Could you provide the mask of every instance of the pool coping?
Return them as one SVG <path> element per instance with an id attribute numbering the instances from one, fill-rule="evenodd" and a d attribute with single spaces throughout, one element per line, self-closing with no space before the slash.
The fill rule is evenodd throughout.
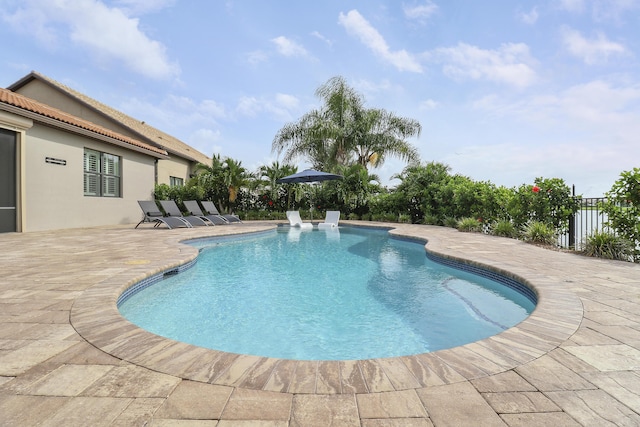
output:
<path id="1" fill-rule="evenodd" d="M 198 256 L 198 249 L 182 243 L 193 238 L 171 238 L 168 243 L 179 246 L 178 254 L 160 267 L 141 265 L 103 280 L 85 291 L 76 299 L 70 314 L 71 324 L 84 339 L 106 353 L 133 364 L 188 380 L 247 389 L 287 393 L 331 394 L 371 393 L 421 388 L 467 381 L 507 371 L 532 361 L 553 350 L 565 341 L 578 329 L 583 317 L 582 304 L 578 297 L 534 266 L 507 264 L 488 256 L 465 256 L 451 243 L 429 233 L 429 227 L 421 228 L 379 224 L 394 236 L 426 241 L 425 250 L 430 254 L 496 272 L 531 286 L 537 294 L 538 304 L 530 316 L 519 324 L 497 335 L 462 346 L 417 355 L 375 359 L 338 361 L 312 361 L 281 359 L 230 353 L 207 349 L 161 337 L 135 326 L 120 315 L 115 302 L 125 290 L 145 279 L 193 261 Z M 350 225 L 363 226 L 357 222 L 348 221 Z M 513 244 L 525 244 L 514 240 Z M 367 223 L 368 228 L 377 226 Z"/>

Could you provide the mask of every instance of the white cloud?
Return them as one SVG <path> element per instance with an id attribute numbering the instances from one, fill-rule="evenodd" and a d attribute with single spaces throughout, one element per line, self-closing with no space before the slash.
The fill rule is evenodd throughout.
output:
<path id="1" fill-rule="evenodd" d="M 420 102 L 419 108 L 422 110 L 432 110 L 438 107 L 439 103 L 433 100 L 434 99 L 429 99 L 424 101 Z"/>
<path id="2" fill-rule="evenodd" d="M 356 10 L 351 10 L 346 15 L 340 12 L 339 19 L 339 23 L 346 29 L 349 34 L 358 38 L 361 42 L 378 56 L 401 71 L 407 71 L 421 73 L 423 68 L 411 54 L 404 50 L 395 51 L 391 51 L 381 34 Z"/>
<path id="3" fill-rule="evenodd" d="M 581 12 L 585 9 L 585 5 L 586 1 L 584 0 L 560 0 L 559 3 L 560 3 L 560 7 L 570 12 Z"/>
<path id="4" fill-rule="evenodd" d="M 563 46 L 572 54 L 587 64 L 592 65 L 607 62 L 609 56 L 616 55 L 623 55 L 627 53 L 626 48 L 621 44 L 610 41 L 605 34 L 598 32 L 593 39 L 586 39 L 579 31 L 566 27 L 561 32 Z"/>
<path id="5" fill-rule="evenodd" d="M 447 76 L 456 79 L 487 80 L 507 84 L 511 86 L 522 88 L 529 86 L 538 79 L 534 69 L 535 61 L 531 56 L 527 45 L 520 43 L 516 44 L 512 43 L 503 44 L 498 50 L 488 50 L 460 42 L 456 47 L 440 48 L 435 51 L 437 60 L 442 62 L 443 71 Z"/>
<path id="6" fill-rule="evenodd" d="M 161 10 L 174 5 L 177 0 L 117 0 L 113 3 L 125 11 L 128 14 L 137 15 L 160 11 Z"/>
<path id="7" fill-rule="evenodd" d="M 536 6 L 532 10 L 527 13 L 521 13 L 520 16 L 521 21 L 528 25 L 532 25 L 536 23 L 539 17 L 538 11 Z"/>
<path id="8" fill-rule="evenodd" d="M 304 47 L 297 43 L 283 36 L 280 36 L 270 40 L 275 44 L 277 50 L 281 55 L 289 57 L 294 57 L 298 56 L 303 57 L 308 56 L 308 53 Z"/>
<path id="9" fill-rule="evenodd" d="M 425 4 L 412 6 L 403 5 L 403 9 L 405 16 L 409 19 L 416 20 L 420 22 L 424 22 L 430 17 L 437 12 L 438 6 L 431 1 L 427 0 Z"/>
<path id="10" fill-rule="evenodd" d="M 210 157 L 214 154 L 220 154 L 222 151 L 222 147 L 217 144 L 221 139 L 221 132 L 218 130 L 214 130 L 206 128 L 202 128 L 195 131 L 189 135 L 187 143 L 204 154 Z"/>
<path id="11" fill-rule="evenodd" d="M 292 121 L 292 116 L 291 111 L 296 110 L 299 104 L 299 100 L 293 96 L 285 94 L 277 94 L 273 100 L 246 96 L 240 99 L 236 108 L 236 113 L 242 116 L 254 118 L 263 113 L 266 113 L 274 119 L 278 121 Z"/>
<path id="12" fill-rule="evenodd" d="M 333 42 L 317 31 L 313 31 L 312 33 L 309 33 L 313 36 L 324 42 L 329 46 L 333 46 Z"/>
<path id="13" fill-rule="evenodd" d="M 177 78 L 180 72 L 179 66 L 168 58 L 165 46 L 161 43 L 148 37 L 139 27 L 139 20 L 126 15 L 122 9 L 108 7 L 103 2 L 96 0 L 67 0 L 51 1 L 25 0 L 15 12 L 5 14 L 5 19 L 15 26 L 26 24 L 25 32 L 31 34 L 51 47 L 56 47 L 59 41 L 67 38 L 77 45 L 85 48 L 88 54 L 95 56 L 104 62 L 115 60 L 124 63 L 126 67 L 135 72 L 150 78 L 159 80 Z"/>

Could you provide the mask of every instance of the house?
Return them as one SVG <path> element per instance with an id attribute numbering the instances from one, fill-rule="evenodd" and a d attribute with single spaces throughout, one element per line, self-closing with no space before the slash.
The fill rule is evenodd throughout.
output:
<path id="1" fill-rule="evenodd" d="M 33 70 L 32 72 L 6 88 L 12 91 L 18 93 L 123 135 L 162 149 L 168 153 L 168 157 L 157 161 L 155 173 L 155 182 L 159 184 L 182 185 L 194 174 L 195 168 L 198 163 L 211 164 L 211 159 L 178 139 L 110 107 Z"/>
<path id="2" fill-rule="evenodd" d="M 122 133 L 6 89 L 0 89 L 0 232 L 19 232 L 136 223 L 142 216 L 137 200 L 149 200 L 154 187 L 158 163 L 168 161 L 171 157 L 168 151 L 132 136 L 133 132 Z M 183 169 L 187 169 L 188 163 L 185 159 Z"/>

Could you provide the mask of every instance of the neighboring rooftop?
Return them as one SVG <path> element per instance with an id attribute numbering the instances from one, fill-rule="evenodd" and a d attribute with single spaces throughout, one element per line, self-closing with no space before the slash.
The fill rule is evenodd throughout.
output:
<path id="1" fill-rule="evenodd" d="M 12 91 L 16 91 L 33 80 L 38 80 L 47 84 L 71 97 L 98 113 L 115 121 L 132 132 L 140 136 L 141 140 L 149 144 L 157 146 L 172 154 L 200 163 L 209 164 L 210 160 L 207 156 L 182 141 L 151 126 L 140 120 L 134 118 L 123 113 L 69 87 L 36 71 L 32 72 L 6 88 Z"/>
<path id="2" fill-rule="evenodd" d="M 120 134 L 111 130 L 95 124 L 39 102 L 9 90 L 0 88 L 0 111 L 4 111 L 20 115 L 41 123 L 84 134 L 81 130 L 88 131 L 100 139 L 107 142 L 152 155 L 156 157 L 163 158 L 167 156 L 167 152 L 160 148 Z"/>

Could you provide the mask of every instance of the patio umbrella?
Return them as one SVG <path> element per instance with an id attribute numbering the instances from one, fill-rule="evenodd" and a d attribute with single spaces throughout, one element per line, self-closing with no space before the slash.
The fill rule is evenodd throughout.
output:
<path id="1" fill-rule="evenodd" d="M 276 181 L 278 183 L 310 183 L 341 179 L 343 178 L 343 176 L 315 170 L 311 169 L 307 169 L 300 172 L 281 178 Z M 310 211 L 311 215 L 311 220 L 313 220 L 313 203 L 311 203 Z"/>

